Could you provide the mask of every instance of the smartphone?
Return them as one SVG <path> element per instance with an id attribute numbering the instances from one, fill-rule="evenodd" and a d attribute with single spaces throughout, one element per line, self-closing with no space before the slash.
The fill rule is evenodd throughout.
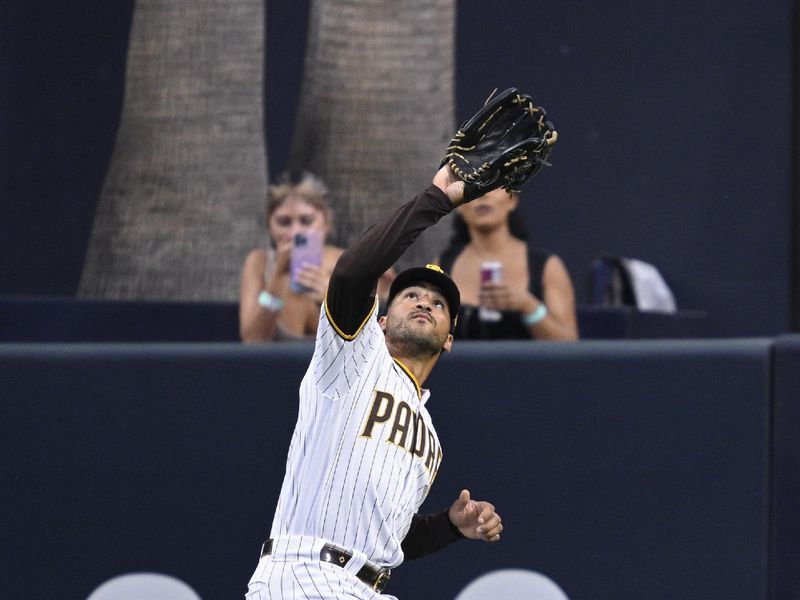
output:
<path id="1" fill-rule="evenodd" d="M 290 262 L 290 283 L 291 291 L 295 293 L 302 293 L 310 290 L 297 281 L 297 275 L 304 265 L 308 265 L 321 266 L 323 240 L 321 231 L 311 230 L 307 232 L 295 234 L 292 241 L 291 257 Z"/>

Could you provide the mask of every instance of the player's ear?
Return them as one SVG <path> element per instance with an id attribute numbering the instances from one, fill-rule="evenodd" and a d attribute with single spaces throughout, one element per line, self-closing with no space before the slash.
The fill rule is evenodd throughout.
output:
<path id="1" fill-rule="evenodd" d="M 443 346 L 443 351 L 448 352 L 450 352 L 452 347 L 453 341 L 453 336 L 452 334 L 448 334 L 448 336 Z"/>
<path id="2" fill-rule="evenodd" d="M 385 332 L 386 328 L 386 322 L 387 320 L 386 315 L 383 315 L 379 317 L 378 322 L 380 329 Z"/>

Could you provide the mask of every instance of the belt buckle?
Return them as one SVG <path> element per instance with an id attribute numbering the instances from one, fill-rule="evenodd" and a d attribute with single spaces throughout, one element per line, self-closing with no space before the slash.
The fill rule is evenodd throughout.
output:
<path id="1" fill-rule="evenodd" d="M 372 590 L 379 593 L 383 591 L 383 588 L 386 582 L 390 581 L 390 575 L 391 571 L 385 570 L 380 570 L 372 586 Z"/>

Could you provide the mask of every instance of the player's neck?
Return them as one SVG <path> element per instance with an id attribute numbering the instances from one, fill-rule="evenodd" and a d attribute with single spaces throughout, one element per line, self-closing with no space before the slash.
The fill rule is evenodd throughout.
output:
<path id="1" fill-rule="evenodd" d="M 423 386 L 438 360 L 440 353 L 430 356 L 418 356 L 410 355 L 399 348 L 388 346 L 389 352 L 393 359 L 399 362 L 413 375 L 420 387 Z"/>

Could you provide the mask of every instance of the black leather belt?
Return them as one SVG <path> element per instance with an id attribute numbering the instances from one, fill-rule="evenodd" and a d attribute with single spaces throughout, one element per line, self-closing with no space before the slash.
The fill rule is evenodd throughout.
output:
<path id="1" fill-rule="evenodd" d="M 356 574 L 357 577 L 372 588 L 376 592 L 381 593 L 390 579 L 391 569 L 375 569 L 365 564 Z M 320 554 L 320 560 L 342 567 L 345 567 L 352 557 L 352 555 L 327 544 L 322 547 Z M 261 556 L 269 555 L 272 551 L 273 540 L 271 539 L 263 543 L 261 551 Z"/>

